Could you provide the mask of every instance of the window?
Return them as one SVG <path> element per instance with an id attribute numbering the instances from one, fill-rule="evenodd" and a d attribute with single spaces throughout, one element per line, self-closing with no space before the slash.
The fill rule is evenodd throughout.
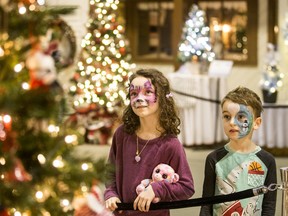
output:
<path id="1" fill-rule="evenodd" d="M 200 0 L 191 2 L 190 0 L 133 0 L 126 4 L 126 28 L 129 39 L 131 43 L 132 54 L 135 61 L 164 62 L 174 62 L 177 66 L 177 56 L 178 46 L 185 21 L 192 4 L 196 2 L 200 8 L 206 12 L 207 24 L 210 28 L 210 36 L 212 45 L 218 59 L 229 60 L 233 60 L 235 64 L 248 65 L 257 65 L 257 55 L 258 7 L 258 1 L 240 0 Z"/>
<path id="2" fill-rule="evenodd" d="M 257 62 L 256 56 L 257 50 L 257 37 L 254 36 L 257 35 L 257 23 L 255 23 L 255 18 L 251 19 L 249 17 L 249 11 L 254 9 L 248 7 L 253 5 L 249 5 L 247 0 L 236 0 L 224 1 L 226 0 L 210 1 L 200 0 L 198 4 L 202 10 L 206 11 L 207 21 L 209 23 L 210 31 L 210 35 L 211 43 L 217 59 L 233 60 L 233 62 L 240 63 L 256 64 Z M 257 20 L 257 12 L 256 15 Z"/>
<path id="3" fill-rule="evenodd" d="M 128 17 L 126 21 L 128 25 L 131 24 L 131 28 L 133 28 L 133 35 L 130 35 L 130 38 L 133 37 L 132 41 L 132 45 L 133 49 L 132 52 L 133 58 L 139 61 L 173 61 L 172 44 L 171 40 L 172 36 L 172 24 L 174 3 L 168 0 L 164 1 L 158 1 L 138 1 L 134 3 L 134 8 L 132 10 L 131 6 L 133 3 L 131 2 L 125 6 L 131 8 L 132 12 L 133 16 L 132 18 Z M 130 33 L 132 30 L 130 28 Z M 126 30 L 129 32 L 129 29 Z"/>

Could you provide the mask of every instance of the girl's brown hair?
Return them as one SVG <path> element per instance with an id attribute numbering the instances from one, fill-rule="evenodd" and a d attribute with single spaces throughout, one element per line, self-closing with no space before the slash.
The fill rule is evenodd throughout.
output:
<path id="1" fill-rule="evenodd" d="M 165 130 L 161 135 L 169 134 L 178 135 L 180 132 L 179 126 L 180 124 L 180 120 L 173 97 L 171 95 L 170 85 L 168 79 L 159 71 L 155 69 L 141 69 L 132 74 L 129 78 L 129 84 L 137 77 L 141 76 L 146 78 L 150 80 L 154 86 L 159 104 L 160 112 L 159 120 L 160 126 Z M 125 108 L 122 119 L 126 133 L 133 134 L 138 129 L 140 125 L 140 121 L 138 116 L 134 113 L 132 109 L 131 104 L 130 104 Z M 130 99 L 130 94 L 128 90 L 127 98 Z"/>

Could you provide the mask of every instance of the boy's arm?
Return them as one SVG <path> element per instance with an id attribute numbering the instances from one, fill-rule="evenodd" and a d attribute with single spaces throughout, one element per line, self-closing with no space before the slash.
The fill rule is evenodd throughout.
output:
<path id="1" fill-rule="evenodd" d="M 212 158 L 208 156 L 206 159 L 205 164 L 205 169 L 204 174 L 205 172 L 203 187 L 202 197 L 209 197 L 214 196 L 215 188 L 215 183 L 216 179 L 215 174 L 215 163 L 212 159 Z M 201 206 L 200 213 L 199 215 L 202 216 L 206 216 L 213 215 L 213 205 L 204 205 L 206 206 Z"/>
<path id="2" fill-rule="evenodd" d="M 277 190 L 273 191 L 270 191 L 264 195 L 264 197 L 262 205 L 262 216 L 271 216 L 275 215 L 276 204 L 277 194 Z M 264 184 L 266 186 L 268 186 L 273 183 L 277 183 L 277 182 L 276 163 L 274 157 L 270 156 L 272 157 L 267 158 L 266 161 L 270 162 L 266 164 L 268 171 Z"/>

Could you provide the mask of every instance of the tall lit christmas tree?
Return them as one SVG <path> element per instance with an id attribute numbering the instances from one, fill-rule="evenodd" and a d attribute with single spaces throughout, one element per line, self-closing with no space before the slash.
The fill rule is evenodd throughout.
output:
<path id="1" fill-rule="evenodd" d="M 202 62 L 206 61 L 210 62 L 214 59 L 215 55 L 213 51 L 212 52 L 212 47 L 210 41 L 209 33 L 210 29 L 206 24 L 206 18 L 205 11 L 201 10 L 196 4 L 193 4 L 188 14 L 188 17 L 184 25 L 182 34 L 180 42 L 178 48 L 178 59 L 182 62 L 187 62 L 195 60 Z"/>
<path id="2" fill-rule="evenodd" d="M 95 179 L 102 180 L 104 169 L 104 159 L 94 163 L 90 160 L 81 160 L 75 157 L 73 153 L 74 147 L 78 142 L 76 134 L 64 125 L 66 112 L 65 99 L 62 88 L 57 81 L 57 74 L 59 70 L 67 65 L 59 48 L 61 37 L 69 32 L 60 30 L 63 23 L 60 16 L 73 12 L 75 8 L 71 7 L 46 7 L 44 1 L 13 0 L 15 1 L 0 1 L 0 15 L 1 19 L 0 26 L 0 91 L 0 215 L 35 216 L 73 215 L 74 209 L 73 200 L 87 192 Z M 41 6 L 38 2 L 42 2 Z"/>
<path id="3" fill-rule="evenodd" d="M 73 104 L 75 111 L 75 115 L 81 115 L 81 120 L 85 119 L 82 124 L 86 127 L 85 136 L 86 143 L 107 144 L 112 131 L 114 121 L 126 99 L 127 80 L 131 70 L 135 66 L 131 62 L 131 55 L 129 49 L 129 44 L 124 35 L 124 28 L 119 21 L 119 0 L 93 0 L 89 1 L 90 5 L 89 19 L 87 23 L 87 33 L 82 41 L 82 49 L 78 64 L 78 68 L 72 80 L 73 84 L 70 89 L 70 92 L 73 96 Z"/>

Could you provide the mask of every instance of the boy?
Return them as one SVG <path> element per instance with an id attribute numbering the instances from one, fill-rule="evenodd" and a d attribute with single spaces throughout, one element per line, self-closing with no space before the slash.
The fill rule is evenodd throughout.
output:
<path id="1" fill-rule="evenodd" d="M 224 146 L 212 152 L 207 156 L 205 166 L 205 174 L 202 197 L 208 197 L 216 195 L 228 194 L 264 185 L 268 186 L 272 183 L 277 183 L 276 174 L 276 164 L 273 156 L 252 142 L 251 138 L 254 130 L 257 130 L 260 126 L 262 121 L 261 116 L 263 109 L 261 101 L 258 95 L 249 89 L 244 87 L 238 87 L 227 94 L 223 99 L 221 103 L 222 115 L 222 121 L 225 134 L 229 138 L 229 142 Z M 201 206 L 200 216 L 219 215 L 225 216 L 236 215 L 266 215 L 272 216 L 275 214 L 276 196 L 276 191 L 266 193 L 266 194 L 245 199 L 212 205 Z"/>

